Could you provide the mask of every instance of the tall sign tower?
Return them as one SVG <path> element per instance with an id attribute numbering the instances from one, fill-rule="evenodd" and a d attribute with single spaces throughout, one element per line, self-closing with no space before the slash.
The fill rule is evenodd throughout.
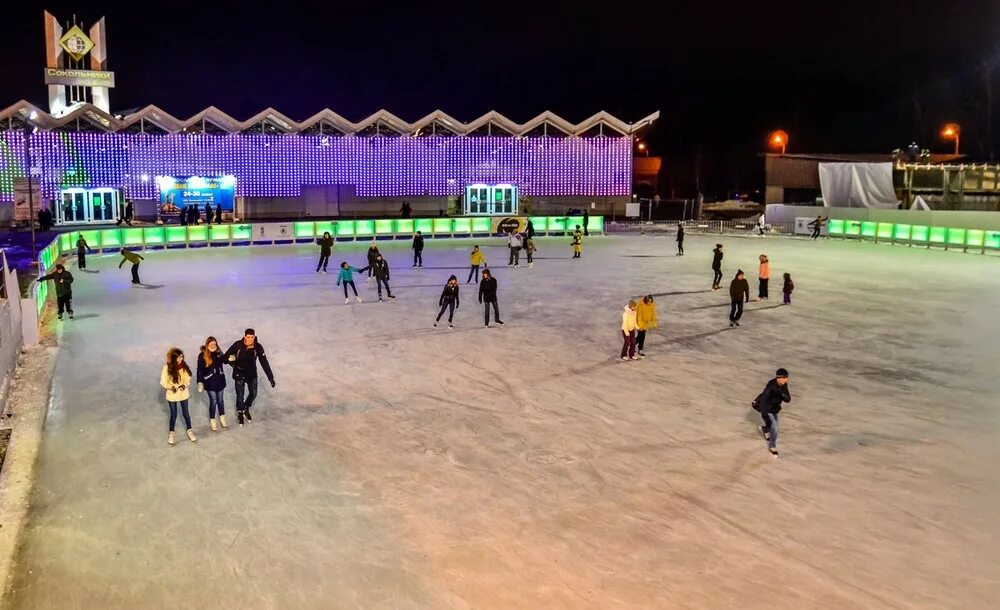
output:
<path id="1" fill-rule="evenodd" d="M 91 26 L 88 36 L 74 18 L 63 27 L 51 13 L 44 11 L 46 47 L 45 81 L 49 90 L 49 112 L 54 116 L 61 116 L 79 104 L 88 102 L 110 114 L 109 89 L 114 87 L 114 73 L 107 70 L 107 54 L 105 21 L 103 17 Z"/>

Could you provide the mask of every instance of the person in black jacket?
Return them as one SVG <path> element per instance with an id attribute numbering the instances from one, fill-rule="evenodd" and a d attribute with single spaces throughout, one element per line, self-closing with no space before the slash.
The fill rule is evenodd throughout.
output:
<path id="1" fill-rule="evenodd" d="M 367 282 L 371 281 L 374 275 L 373 265 L 376 258 L 380 253 L 376 243 L 373 241 L 367 252 L 367 258 L 368 266 L 363 269 L 368 270 L 368 277 Z"/>
<path id="2" fill-rule="evenodd" d="M 233 367 L 233 378 L 235 383 L 237 416 L 239 425 L 244 425 L 244 418 L 247 422 L 252 421 L 251 410 L 257 394 L 258 380 L 257 361 L 259 361 L 272 387 L 276 385 L 275 379 L 265 353 L 263 346 L 257 341 L 254 329 L 250 328 L 245 330 L 243 339 L 234 343 L 225 354 L 226 363 Z"/>
<path id="3" fill-rule="evenodd" d="M 493 308 L 495 324 L 502 325 L 505 323 L 499 319 L 499 313 L 497 295 L 498 284 L 496 280 L 489 269 L 482 270 L 482 280 L 480 283 L 478 299 L 480 303 L 485 305 L 485 326 L 489 327 L 489 316 L 491 304 Z"/>
<path id="4" fill-rule="evenodd" d="M 321 253 L 318 264 L 317 263 L 316 273 L 320 273 L 321 269 L 323 273 L 327 273 L 327 267 L 329 259 L 332 253 L 332 249 L 334 241 L 330 233 L 331 232 L 324 232 L 323 237 L 317 240 L 317 244 L 321 247 Z"/>
<path id="5" fill-rule="evenodd" d="M 81 232 L 76 243 L 78 256 L 78 266 L 81 270 L 86 269 L 86 256 L 87 252 L 93 253 L 93 250 L 86 241 Z"/>
<path id="6" fill-rule="evenodd" d="M 215 217 L 216 224 L 221 224 L 223 217 L 223 210 L 222 205 L 223 204 L 219 203 L 216 208 Z"/>
<path id="7" fill-rule="evenodd" d="M 210 225 L 213 222 L 214 216 L 213 208 L 209 202 L 206 202 L 205 207 L 205 212 L 206 224 Z"/>
<path id="8" fill-rule="evenodd" d="M 720 289 L 720 283 L 723 276 L 721 270 L 721 262 L 723 258 L 723 244 L 716 244 L 716 246 L 713 250 L 713 256 L 712 267 L 714 274 L 712 290 L 716 290 Z"/>
<path id="9" fill-rule="evenodd" d="M 379 301 L 382 302 L 382 286 L 385 286 L 387 297 L 394 299 L 389 286 L 390 273 L 388 264 L 381 254 L 376 254 L 374 260 L 366 267 L 360 270 L 361 273 L 369 271 L 375 275 L 377 285 Z M 370 248 L 369 254 L 372 252 Z"/>
<path id="10" fill-rule="evenodd" d="M 73 276 L 65 268 L 62 264 L 57 264 L 53 273 L 38 278 L 40 282 L 52 280 L 55 285 L 58 307 L 58 319 L 62 321 L 64 310 L 68 312 L 70 319 L 74 319 L 74 313 L 72 307 L 72 290 Z"/>
<path id="11" fill-rule="evenodd" d="M 749 296 L 750 292 L 749 285 L 744 275 L 744 273 L 740 268 L 730 285 L 730 292 L 732 303 L 730 318 L 730 327 L 740 326 L 739 321 L 743 313 L 743 306 L 744 302 L 749 302 Z"/>
<path id="12" fill-rule="evenodd" d="M 421 231 L 417 231 L 413 239 L 412 248 L 414 252 L 414 258 L 413 267 L 422 267 L 422 252 L 424 248 L 424 238 L 422 235 Z"/>
<path id="13" fill-rule="evenodd" d="M 207 392 L 209 403 L 210 429 L 217 432 L 216 415 L 217 410 L 219 422 L 224 429 L 228 427 L 225 419 L 224 396 L 224 391 L 226 387 L 226 377 L 224 367 L 224 357 L 215 338 L 210 335 L 201 347 L 197 364 L 196 380 L 198 392 Z"/>
<path id="14" fill-rule="evenodd" d="M 449 310 L 449 328 L 453 328 L 453 320 L 454 312 L 459 306 L 459 287 L 456 275 L 451 275 L 446 284 L 439 299 L 440 310 L 434 322 L 434 327 L 437 327 L 440 320 L 446 309 Z"/>
<path id="15" fill-rule="evenodd" d="M 767 383 L 764 389 L 752 403 L 752 407 L 762 415 L 763 425 L 757 428 L 768 443 L 768 447 L 771 454 L 777 458 L 778 454 L 776 447 L 779 429 L 779 419 L 778 415 L 782 408 L 782 403 L 788 403 L 791 399 L 788 384 L 788 371 L 782 367 L 775 372 L 775 377 Z"/>
<path id="16" fill-rule="evenodd" d="M 677 256 L 683 256 L 684 252 L 683 245 L 685 233 L 683 225 L 680 223 L 678 223 L 677 236 L 676 240 L 678 249 Z M 721 259 L 720 262 L 721 265 Z"/>

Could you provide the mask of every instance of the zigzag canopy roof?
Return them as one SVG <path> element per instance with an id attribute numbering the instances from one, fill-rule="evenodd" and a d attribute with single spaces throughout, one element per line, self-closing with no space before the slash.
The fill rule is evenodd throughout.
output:
<path id="1" fill-rule="evenodd" d="M 122 117 L 111 116 L 91 104 L 82 104 L 62 117 L 55 117 L 26 101 L 22 100 L 0 111 L 0 130 L 21 128 L 28 120 L 44 130 L 93 131 L 115 132 L 141 130 L 172 133 L 210 131 L 225 133 L 325 133 L 350 135 L 379 133 L 415 135 L 430 135 L 438 130 L 449 135 L 467 135 L 485 128 L 521 137 L 541 128 L 561 135 L 578 136 L 597 128 L 607 128 L 607 135 L 631 135 L 653 123 L 660 116 L 657 111 L 631 124 L 602 111 L 575 125 L 547 110 L 521 125 L 494 111 L 488 113 L 468 123 L 464 123 L 441 111 L 435 111 L 411 124 L 385 110 L 380 110 L 358 122 L 351 122 L 328 108 L 298 123 L 271 107 L 242 122 L 212 106 L 185 120 L 179 119 L 152 105 Z"/>

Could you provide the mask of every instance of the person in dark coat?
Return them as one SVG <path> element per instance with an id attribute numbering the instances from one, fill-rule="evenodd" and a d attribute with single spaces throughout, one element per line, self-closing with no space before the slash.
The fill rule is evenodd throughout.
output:
<path id="1" fill-rule="evenodd" d="M 228 427 L 225 419 L 224 396 L 224 391 L 226 387 L 226 376 L 224 368 L 224 356 L 219 347 L 215 337 L 209 336 L 200 350 L 197 366 L 197 374 L 196 378 L 198 392 L 207 392 L 209 403 L 210 429 L 217 432 L 216 417 L 217 411 L 219 422 L 224 429 Z"/>
<path id="2" fill-rule="evenodd" d="M 808 226 L 813 227 L 813 232 L 811 236 L 813 240 L 817 239 L 820 235 L 825 222 L 829 220 L 829 217 L 825 218 L 817 216 L 816 220 L 810 222 Z"/>
<path id="3" fill-rule="evenodd" d="M 323 273 L 327 273 L 327 267 L 329 259 L 332 253 L 332 249 L 334 241 L 330 232 L 324 232 L 323 237 L 316 240 L 318 245 L 321 247 L 321 254 L 316 269 L 316 273 L 320 273 L 321 269 Z"/>
<path id="4" fill-rule="evenodd" d="M 414 252 L 413 267 L 422 267 L 422 252 L 424 248 L 424 238 L 421 231 L 417 231 L 413 239 L 412 248 Z"/>
<path id="5" fill-rule="evenodd" d="M 714 274 L 712 290 L 716 290 L 720 289 L 720 283 L 722 279 L 721 264 L 724 255 L 723 252 L 723 244 L 716 244 L 716 246 L 713 250 L 713 256 L 712 267 Z"/>
<path id="6" fill-rule="evenodd" d="M 125 208 L 124 217 L 125 223 L 130 227 L 134 218 L 134 205 L 131 200 L 127 200 Z"/>
<path id="7" fill-rule="evenodd" d="M 391 290 L 389 286 L 390 272 L 388 264 L 381 254 L 377 254 L 374 260 L 369 266 L 362 269 L 358 272 L 364 272 L 369 270 L 373 273 L 377 283 L 379 301 L 382 302 L 382 286 L 384 284 L 388 298 L 394 299 L 396 297 L 391 294 Z"/>
<path id="8" fill-rule="evenodd" d="M 239 425 L 252 421 L 251 409 L 257 395 L 258 381 L 257 361 L 259 361 L 272 388 L 276 386 L 276 382 L 262 345 L 257 341 L 254 329 L 250 328 L 245 330 L 243 339 L 234 343 L 225 354 L 226 363 L 233 367 L 233 379 L 235 384 L 237 416 Z"/>
<path id="9" fill-rule="evenodd" d="M 585 208 L 583 214 L 583 232 L 584 236 L 589 236 L 589 232 L 588 228 L 589 222 L 589 210 Z"/>
<path id="10" fill-rule="evenodd" d="M 684 252 L 683 245 L 685 233 L 683 225 L 679 222 L 677 226 L 678 227 L 676 240 L 677 244 L 677 256 L 683 256 Z M 721 258 L 720 260 L 720 266 L 721 264 Z"/>
<path id="11" fill-rule="evenodd" d="M 81 269 L 86 269 L 86 255 L 88 251 L 93 253 L 93 249 L 91 249 L 81 233 L 76 243 L 78 256 L 78 267 Z"/>
<path id="12" fill-rule="evenodd" d="M 744 302 L 749 302 L 749 296 L 750 292 L 749 285 L 742 270 L 738 270 L 736 275 L 730 285 L 730 292 L 732 303 L 730 318 L 730 327 L 740 326 L 739 321 L 743 313 L 743 306 Z"/>
<path id="13" fill-rule="evenodd" d="M 74 319 L 74 313 L 72 307 L 72 290 L 73 276 L 65 268 L 62 264 L 56 264 L 54 272 L 39 278 L 39 282 L 52 280 L 55 285 L 58 307 L 58 319 L 62 321 L 64 310 L 68 312 L 70 319 Z"/>
<path id="14" fill-rule="evenodd" d="M 761 414 L 764 425 L 757 427 L 764 439 L 768 441 L 768 447 L 771 454 L 777 458 L 778 454 L 776 447 L 779 429 L 779 419 L 778 415 L 782 409 L 782 403 L 789 403 L 791 399 L 788 384 L 788 371 L 782 367 L 775 372 L 775 377 L 767 383 L 764 389 L 752 403 L 752 407 Z"/>
<path id="15" fill-rule="evenodd" d="M 188 207 L 189 215 L 188 224 L 195 226 L 199 224 L 200 218 L 200 212 L 199 208 L 197 204 L 194 204 Z"/>
<path id="16" fill-rule="evenodd" d="M 373 241 L 367 252 L 367 259 L 368 265 L 363 269 L 368 270 L 368 277 L 367 282 L 371 281 L 374 275 L 373 266 L 377 256 L 379 256 L 380 252 L 376 243 Z"/>
<path id="17" fill-rule="evenodd" d="M 496 324 L 501 325 L 505 323 L 499 319 L 499 313 L 497 296 L 498 284 L 496 280 L 489 269 L 482 270 L 482 280 L 480 283 L 478 299 L 480 303 L 485 305 L 485 327 L 489 326 L 489 316 L 491 304 L 494 312 L 494 320 Z"/>
<path id="18" fill-rule="evenodd" d="M 216 224 L 221 224 L 223 219 L 223 209 L 221 203 L 217 205 L 215 214 L 215 220 Z"/>
<path id="19" fill-rule="evenodd" d="M 213 212 L 213 208 L 210 202 L 206 202 L 205 207 L 205 212 L 206 224 L 211 224 L 214 218 Z"/>
<path id="20" fill-rule="evenodd" d="M 449 328 L 453 328 L 453 318 L 455 310 L 459 307 L 459 289 L 457 277 L 451 274 L 446 284 L 439 299 L 440 310 L 434 322 L 434 327 L 437 327 L 438 323 L 446 310 L 450 311 L 448 319 Z"/>
<path id="21" fill-rule="evenodd" d="M 183 206 L 180 210 L 178 218 L 179 221 L 182 226 L 187 226 L 188 216 L 189 218 L 187 206 Z"/>

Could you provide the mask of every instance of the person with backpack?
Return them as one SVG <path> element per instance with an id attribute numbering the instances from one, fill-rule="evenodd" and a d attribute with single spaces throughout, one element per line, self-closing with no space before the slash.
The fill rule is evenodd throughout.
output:
<path id="1" fill-rule="evenodd" d="M 446 310 L 449 310 L 448 325 L 449 329 L 453 328 L 453 318 L 455 310 L 459 307 L 459 289 L 457 277 L 455 275 L 451 275 L 443 289 L 442 293 L 439 299 L 440 310 L 434 322 L 434 327 L 437 327 L 440 320 Z"/>
<path id="2" fill-rule="evenodd" d="M 58 308 L 58 319 L 62 321 L 64 310 L 67 311 L 71 320 L 74 319 L 74 313 L 72 307 L 72 284 L 74 280 L 70 272 L 66 270 L 62 264 L 56 264 L 54 272 L 41 277 L 37 281 L 42 282 L 50 280 L 54 282 L 56 292 Z"/>
<path id="3" fill-rule="evenodd" d="M 776 446 L 779 430 L 779 414 L 782 409 L 782 403 L 789 403 L 791 399 L 788 383 L 788 371 L 782 367 L 775 372 L 775 377 L 768 382 L 763 390 L 751 404 L 752 408 L 760 413 L 764 425 L 757 428 L 768 444 L 768 448 L 773 457 L 778 457 L 778 452 Z"/>
<path id="4" fill-rule="evenodd" d="M 272 388 L 277 385 L 263 347 L 257 340 L 254 328 L 246 328 L 243 339 L 232 344 L 224 355 L 227 364 L 233 368 L 233 378 L 235 386 L 236 398 L 237 420 L 240 426 L 252 421 L 251 409 L 257 395 L 258 385 L 258 377 L 257 362 L 259 361 Z"/>
<path id="5" fill-rule="evenodd" d="M 716 246 L 713 250 L 713 256 L 712 267 L 714 274 L 712 289 L 715 290 L 719 290 L 721 281 L 723 276 L 721 270 L 721 263 L 724 257 L 722 244 L 716 244 Z"/>
<path id="6" fill-rule="evenodd" d="M 739 321 L 742 317 L 744 306 L 744 302 L 749 302 L 750 294 L 749 286 L 743 272 L 740 268 L 730 285 L 730 289 L 731 300 L 730 327 L 740 327 Z"/>
<path id="7" fill-rule="evenodd" d="M 484 326 L 489 328 L 489 317 L 490 307 L 492 306 L 494 314 L 494 320 L 497 325 L 504 325 L 504 322 L 500 320 L 497 295 L 498 285 L 496 278 L 493 277 L 490 269 L 484 269 L 482 273 L 482 280 L 479 284 L 479 292 L 478 299 L 480 304 L 484 304 L 485 308 L 485 315 Z"/>
<path id="8" fill-rule="evenodd" d="M 332 249 L 334 241 L 330 232 L 324 232 L 323 237 L 315 241 L 321 247 L 321 254 L 316 269 L 316 273 L 320 273 L 321 269 L 324 274 L 327 273 L 327 267 L 329 259 L 332 253 Z"/>
<path id="9" fill-rule="evenodd" d="M 87 252 L 93 253 L 94 251 L 86 241 L 81 232 L 76 243 L 78 258 L 78 268 L 82 270 L 86 268 L 86 256 Z"/>
<path id="10" fill-rule="evenodd" d="M 391 294 L 391 290 L 389 285 L 390 275 L 390 271 L 387 261 L 379 252 L 375 257 L 372 263 L 368 266 L 360 270 L 360 272 L 370 271 L 374 276 L 377 282 L 378 296 L 379 301 L 383 302 L 382 293 L 382 286 L 385 286 L 386 293 L 388 298 L 393 299 L 396 297 Z"/>
<path id="11" fill-rule="evenodd" d="M 422 267 L 422 252 L 424 248 L 424 238 L 421 231 L 417 231 L 413 239 L 412 247 L 414 254 L 413 267 Z"/>
<path id="12" fill-rule="evenodd" d="M 209 336 L 199 351 L 196 380 L 198 392 L 207 392 L 209 403 L 210 429 L 217 432 L 216 417 L 218 411 L 218 419 L 223 429 L 228 427 L 225 419 L 224 396 L 224 391 L 226 387 L 226 375 L 224 367 L 224 358 L 215 337 Z"/>
<path id="13" fill-rule="evenodd" d="M 123 266 L 126 261 L 132 263 L 131 269 L 132 281 L 133 286 L 141 284 L 139 277 L 138 270 L 140 263 L 144 258 L 139 254 L 129 251 L 125 248 L 121 248 L 120 252 L 123 257 L 119 265 L 119 269 Z"/>
<path id="14" fill-rule="evenodd" d="M 350 304 L 350 299 L 348 293 L 348 286 L 349 284 L 354 293 L 357 302 L 361 304 L 362 300 L 358 293 L 353 277 L 353 273 L 359 273 L 359 270 L 351 266 L 345 261 L 340 264 L 340 272 L 338 273 L 337 284 L 339 286 L 343 282 L 345 299 L 345 304 Z"/>
<path id="15" fill-rule="evenodd" d="M 466 284 L 471 283 L 474 276 L 477 284 L 479 283 L 479 270 L 481 265 L 486 265 L 486 260 L 478 245 L 474 245 L 473 249 L 470 254 L 470 271 Z M 487 273 L 484 269 L 483 274 Z"/>

